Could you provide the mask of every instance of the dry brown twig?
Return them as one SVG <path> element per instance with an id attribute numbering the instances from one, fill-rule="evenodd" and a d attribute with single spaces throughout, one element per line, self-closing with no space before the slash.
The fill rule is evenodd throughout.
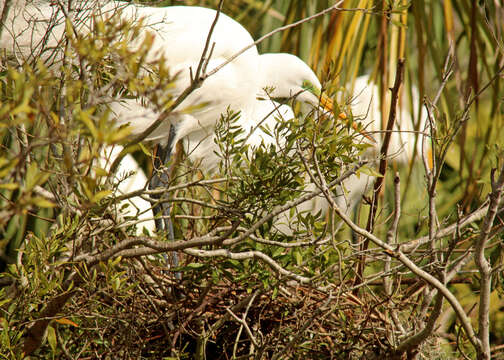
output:
<path id="1" fill-rule="evenodd" d="M 399 59 L 396 70 L 396 75 L 394 85 L 391 89 L 391 98 L 388 122 L 387 121 L 386 131 L 380 151 L 380 159 L 378 172 L 381 176 L 376 179 L 374 184 L 371 203 L 366 230 L 370 232 L 373 232 L 375 222 L 376 212 L 378 209 L 378 204 L 379 198 L 384 189 L 384 182 L 387 169 L 388 151 L 394 124 L 396 120 L 397 105 L 404 75 L 404 59 Z M 365 255 L 362 255 L 359 260 L 358 265 L 356 270 L 355 285 L 358 285 L 362 280 L 362 276 L 364 271 L 366 260 Z M 361 250 L 365 252 L 369 245 L 369 239 L 365 238 L 364 239 Z"/>

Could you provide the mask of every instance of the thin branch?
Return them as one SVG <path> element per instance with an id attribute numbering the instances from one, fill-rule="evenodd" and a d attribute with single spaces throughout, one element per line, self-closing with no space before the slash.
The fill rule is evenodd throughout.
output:
<path id="1" fill-rule="evenodd" d="M 225 178 L 220 178 L 204 180 L 197 180 L 157 190 L 149 190 L 141 189 L 134 191 L 118 196 L 114 198 L 117 201 L 121 201 L 142 195 L 161 195 L 167 193 L 174 192 L 181 189 L 186 189 L 190 187 L 201 186 L 203 187 L 209 185 L 221 183 L 229 181 L 233 181 L 239 179 L 236 177 L 227 177 Z"/>
<path id="2" fill-rule="evenodd" d="M 0 38 L 1 38 L 3 30 L 4 30 L 8 16 L 11 6 L 12 8 L 13 0 L 4 0 L 4 5 L 1 12 L 0 21 Z"/>
<path id="3" fill-rule="evenodd" d="M 267 255 L 259 251 L 254 250 L 235 253 L 226 249 L 208 250 L 195 249 L 191 248 L 187 248 L 182 251 L 190 255 L 202 258 L 215 257 L 222 257 L 235 260 L 258 259 L 265 263 L 276 272 L 281 275 L 294 280 L 302 284 L 307 284 L 311 283 L 311 278 L 305 277 L 294 273 L 285 269 L 274 260 Z"/>
<path id="4" fill-rule="evenodd" d="M 480 275 L 480 296 L 478 322 L 478 336 L 482 344 L 481 352 L 477 357 L 481 359 L 490 359 L 491 352 L 490 345 L 490 321 L 489 317 L 490 311 L 491 280 L 492 276 L 492 264 L 486 259 L 484 251 L 486 245 L 489 239 L 489 235 L 492 229 L 493 223 L 497 214 L 504 190 L 504 163 L 500 170 L 500 175 L 497 181 L 494 179 L 496 169 L 492 169 L 491 180 L 492 191 L 490 195 L 490 202 L 487 214 L 484 219 L 483 224 L 479 238 L 475 241 L 475 250 L 474 259 Z"/>
<path id="5" fill-rule="evenodd" d="M 110 258 L 118 255 L 122 251 L 138 245 L 142 245 L 154 250 L 158 253 L 161 252 L 169 252 L 183 250 L 192 247 L 196 247 L 215 244 L 225 239 L 233 228 L 232 226 L 227 226 L 225 227 L 218 227 L 211 231 L 206 235 L 188 240 L 180 240 L 172 242 L 158 241 L 148 237 L 134 237 L 127 240 L 124 240 L 108 249 L 96 255 L 84 254 L 77 256 L 72 260 L 76 262 L 84 261 L 89 267 L 99 262 L 107 261 Z M 222 232 L 226 234 L 219 236 L 215 235 Z"/>
<path id="6" fill-rule="evenodd" d="M 306 320 L 302 327 L 301 327 L 297 333 L 282 350 L 273 356 L 271 360 L 275 360 L 280 358 L 284 355 L 289 353 L 294 346 L 300 341 L 302 336 L 308 328 L 312 325 L 314 320 L 322 313 L 331 302 L 333 298 L 332 294 L 330 293 L 327 298 L 324 304 L 318 307 L 310 318 Z"/>
<path id="7" fill-rule="evenodd" d="M 394 208 L 393 221 L 388 231 L 386 236 L 386 240 L 388 244 L 397 244 L 397 234 L 399 222 L 401 214 L 401 208 L 400 185 L 400 180 L 399 175 L 400 174 L 396 173 L 394 179 Z M 392 294 L 392 283 L 391 278 L 387 276 L 383 278 L 383 282 L 386 294 L 389 296 Z M 391 258 L 386 258 L 384 266 L 384 271 L 387 272 L 390 270 L 391 262 Z"/>
<path id="8" fill-rule="evenodd" d="M 345 10 L 339 7 L 345 0 L 339 0 L 336 4 L 313 15 L 290 24 L 277 28 L 270 32 L 266 34 L 254 42 L 245 47 L 241 50 L 229 58 L 224 62 L 215 68 L 207 74 L 207 77 L 214 74 L 222 68 L 233 61 L 239 56 L 251 48 L 252 48 L 267 39 L 278 33 L 300 25 L 307 22 L 331 12 L 335 10 Z M 368 9 L 354 9 L 366 12 Z"/>
<path id="9" fill-rule="evenodd" d="M 226 307 L 226 310 L 232 318 L 234 318 L 241 326 L 239 332 L 238 330 L 237 341 L 239 338 L 240 333 L 241 335 L 241 328 L 245 328 L 246 331 L 251 341 L 255 347 L 259 347 L 259 344 L 252 333 L 252 332 L 246 321 L 246 317 L 251 305 L 253 302 L 258 293 L 258 291 L 256 291 L 251 298 L 246 308 L 244 313 L 240 319 L 236 314 L 235 315 L 229 307 Z"/>
<path id="10" fill-rule="evenodd" d="M 310 241 L 287 242 L 283 242 L 270 240 L 262 238 L 256 236 L 251 234 L 249 235 L 250 239 L 259 243 L 276 246 L 284 248 L 288 248 L 303 247 L 316 245 L 318 246 L 326 244 L 330 242 L 331 238 L 329 237 L 325 239 L 314 239 Z"/>
<path id="11" fill-rule="evenodd" d="M 394 243 L 395 245 L 397 242 L 397 234 L 399 222 L 401 214 L 400 188 L 400 181 L 399 174 L 396 172 L 394 179 L 394 206 L 393 221 L 387 233 L 387 242 L 390 244 Z"/>
<path id="12" fill-rule="evenodd" d="M 439 291 L 435 298 L 434 307 L 424 328 L 420 331 L 412 336 L 409 337 L 400 344 L 398 346 L 396 350 L 396 354 L 402 354 L 415 348 L 424 342 L 432 334 L 435 329 L 435 324 L 441 313 L 443 302 L 443 295 Z"/>
<path id="13" fill-rule="evenodd" d="M 381 177 L 376 178 L 372 195 L 372 200 L 367 222 L 366 231 L 373 232 L 379 197 L 384 188 L 384 184 L 387 167 L 387 155 L 392 133 L 390 131 L 393 127 L 396 120 L 397 105 L 401 86 L 403 82 L 404 72 L 404 59 L 399 59 L 397 64 L 395 80 L 393 88 L 391 90 L 391 99 L 389 116 L 386 128 L 388 130 L 385 135 L 380 151 L 380 160 L 378 173 L 380 173 Z M 365 268 L 366 258 L 363 253 L 358 262 L 355 280 L 355 286 L 362 280 L 362 276 Z M 369 239 L 365 239 L 360 250 L 366 252 L 369 245 Z"/>
<path id="14" fill-rule="evenodd" d="M 478 221 L 484 218 L 488 211 L 489 205 L 488 201 L 478 209 L 469 214 L 462 219 L 444 228 L 437 231 L 434 238 L 436 240 L 440 239 L 444 237 L 452 235 L 458 228 L 462 229 L 473 223 Z M 429 236 L 425 236 L 420 238 L 406 242 L 400 244 L 400 251 L 406 253 L 415 251 L 417 248 L 430 242 Z M 498 213 L 504 212 L 504 209 L 499 209 Z"/>

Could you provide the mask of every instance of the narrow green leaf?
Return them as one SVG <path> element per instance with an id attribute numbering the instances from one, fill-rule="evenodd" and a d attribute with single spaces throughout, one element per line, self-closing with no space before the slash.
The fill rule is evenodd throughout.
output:
<path id="1" fill-rule="evenodd" d="M 50 325 L 49 325 L 47 329 L 47 339 L 50 346 L 53 352 L 55 352 L 57 348 L 57 341 L 55 329 Z"/>

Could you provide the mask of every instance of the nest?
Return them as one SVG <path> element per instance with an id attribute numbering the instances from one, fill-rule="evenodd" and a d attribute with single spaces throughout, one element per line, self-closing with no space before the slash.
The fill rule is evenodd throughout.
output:
<path id="1" fill-rule="evenodd" d="M 65 331 L 75 332 L 68 339 L 67 348 L 81 348 L 83 357 L 160 358 L 164 356 L 177 356 L 181 358 L 197 358 L 205 353 L 207 359 L 229 359 L 233 356 L 254 359 L 279 359 L 307 357 L 324 359 L 392 357 L 392 347 L 390 339 L 393 327 L 390 321 L 382 312 L 387 305 L 372 299 L 361 299 L 350 293 L 335 294 L 334 290 L 330 293 L 306 286 L 296 286 L 287 282 L 274 288 L 266 289 L 256 283 L 245 289 L 243 281 L 234 282 L 224 278 L 216 282 L 201 281 L 196 270 L 183 276 L 183 280 L 178 280 L 162 267 L 132 260 L 137 263 L 124 273 L 129 287 L 116 292 L 111 290 L 104 277 L 85 287 L 70 305 L 69 313 L 81 321 L 79 327 L 67 327 Z M 85 349 L 81 344 L 89 344 Z M 104 339 L 100 344 L 97 338 Z"/>

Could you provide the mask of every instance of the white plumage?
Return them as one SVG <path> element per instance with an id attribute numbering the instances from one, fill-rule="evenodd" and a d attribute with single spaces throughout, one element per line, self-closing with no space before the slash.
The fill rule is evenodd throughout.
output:
<path id="1" fill-rule="evenodd" d="M 372 134 L 377 143 L 365 153 L 364 157 L 371 162 L 370 166 L 376 166 L 382 142 L 382 113 L 380 107 L 380 98 L 378 86 L 371 82 L 368 75 L 357 77 L 354 83 L 353 94 L 351 106 L 352 113 L 355 118 L 362 122 L 363 127 Z M 423 136 L 418 136 L 418 141 L 416 141 L 417 136 L 414 125 L 412 113 L 417 118 L 415 112 L 409 112 L 406 100 L 398 103 L 395 122 L 392 129 L 391 139 L 387 153 L 391 160 L 401 166 L 408 166 L 410 162 L 421 157 Z M 348 212 L 351 212 L 360 201 L 363 194 L 370 190 L 374 183 L 374 177 L 361 172 L 360 177 L 352 176 L 344 182 L 345 194 L 338 196 L 338 204 Z M 417 89 L 412 87 L 412 103 L 417 104 L 419 99 Z M 423 111 L 420 118 L 420 131 L 424 130 L 426 115 Z"/>
<path id="2" fill-rule="evenodd" d="M 145 174 L 131 154 L 126 154 L 121 161 L 115 173 L 114 182 L 119 182 L 115 196 L 125 195 L 135 191 L 145 189 L 148 180 Z M 149 201 L 145 200 L 138 196 L 123 200 L 115 205 L 116 214 L 120 217 L 133 219 L 137 224 L 137 235 L 141 235 L 144 228 L 148 230 L 151 235 L 156 231 L 153 219 L 152 207 Z M 124 148 L 118 145 L 105 147 L 99 157 L 97 165 L 109 172 L 111 166 L 115 159 Z"/>

